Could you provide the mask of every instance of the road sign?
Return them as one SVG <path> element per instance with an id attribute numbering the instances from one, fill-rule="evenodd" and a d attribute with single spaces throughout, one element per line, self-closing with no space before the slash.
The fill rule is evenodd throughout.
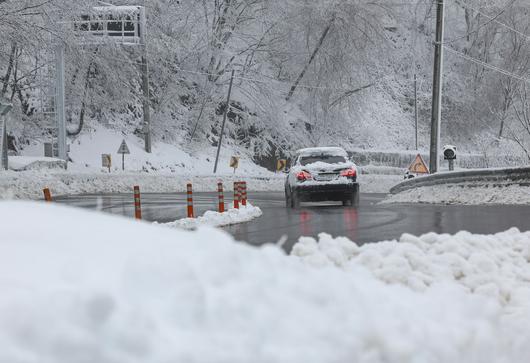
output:
<path id="1" fill-rule="evenodd" d="M 124 163 L 125 157 L 124 159 L 125 154 L 130 154 L 130 151 L 124 139 L 121 144 L 117 153 L 120 154 L 122 154 L 122 170 L 125 170 L 125 166 Z"/>
<path id="2" fill-rule="evenodd" d="M 283 159 L 279 159 L 277 162 L 277 171 L 284 171 L 286 168 L 287 164 L 287 160 Z"/>
<path id="3" fill-rule="evenodd" d="M 125 140 L 123 140 L 121 144 L 117 153 L 120 154 L 130 154 L 130 151 L 127 145 Z"/>
<path id="4" fill-rule="evenodd" d="M 410 166 L 408 170 L 412 173 L 419 174 L 429 174 L 429 170 L 426 164 L 420 154 L 418 154 L 415 159 Z"/>
<path id="5" fill-rule="evenodd" d="M 112 163 L 112 159 L 110 154 L 102 154 L 102 167 L 104 167 L 108 168 L 109 173 L 111 170 Z"/>
<path id="6" fill-rule="evenodd" d="M 234 170 L 234 174 L 239 165 L 239 157 L 235 156 L 232 156 L 230 160 L 230 168 L 231 166 Z"/>

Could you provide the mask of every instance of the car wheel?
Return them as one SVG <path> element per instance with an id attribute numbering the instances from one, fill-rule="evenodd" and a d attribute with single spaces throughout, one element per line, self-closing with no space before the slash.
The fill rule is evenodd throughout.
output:
<path id="1" fill-rule="evenodd" d="M 292 191 L 290 196 L 291 202 L 291 208 L 299 208 L 300 206 L 300 200 L 297 192 L 293 191 Z"/>
<path id="2" fill-rule="evenodd" d="M 351 205 L 354 207 L 358 207 L 360 203 L 360 194 L 359 190 L 358 190 L 353 193 L 351 201 Z"/>
<path id="3" fill-rule="evenodd" d="M 292 204 L 291 198 L 286 189 L 285 193 L 285 197 L 286 207 L 290 207 L 292 206 L 291 202 Z"/>

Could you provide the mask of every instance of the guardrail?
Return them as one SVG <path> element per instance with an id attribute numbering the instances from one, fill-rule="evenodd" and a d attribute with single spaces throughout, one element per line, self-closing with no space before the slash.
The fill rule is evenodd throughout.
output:
<path id="1" fill-rule="evenodd" d="M 500 185 L 515 185 L 530 186 L 530 167 L 523 167 L 519 168 L 487 169 L 471 170 L 439 173 L 426 176 L 409 179 L 391 188 L 390 193 L 394 194 L 411 189 L 428 186 L 448 184 L 476 183 L 476 185 L 488 185 L 497 183 Z"/>

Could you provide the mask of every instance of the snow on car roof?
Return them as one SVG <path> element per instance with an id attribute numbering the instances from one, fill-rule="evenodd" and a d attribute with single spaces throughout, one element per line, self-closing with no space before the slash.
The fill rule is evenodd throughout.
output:
<path id="1" fill-rule="evenodd" d="M 311 155 L 322 154 L 338 156 L 346 156 L 347 158 L 347 153 L 343 148 L 337 147 L 314 147 L 312 148 L 307 148 L 301 149 L 297 151 L 297 155 L 302 156 L 307 156 Z"/>

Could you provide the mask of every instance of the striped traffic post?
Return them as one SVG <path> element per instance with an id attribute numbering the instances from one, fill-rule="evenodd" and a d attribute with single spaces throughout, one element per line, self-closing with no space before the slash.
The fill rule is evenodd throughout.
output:
<path id="1" fill-rule="evenodd" d="M 141 205 L 141 201 L 140 190 L 139 186 L 134 186 L 134 201 L 135 215 L 135 219 L 140 220 L 142 219 Z"/>
<path id="2" fill-rule="evenodd" d="M 239 182 L 234 182 L 234 207 L 235 209 L 239 209 L 239 200 L 240 196 L 239 191 Z"/>
<path id="3" fill-rule="evenodd" d="M 240 183 L 242 191 L 241 194 L 241 198 L 243 206 L 246 206 L 247 204 L 247 186 L 245 181 L 243 181 Z"/>
<path id="4" fill-rule="evenodd" d="M 51 193 L 49 188 L 44 188 L 43 190 L 44 198 L 46 202 L 51 202 L 52 200 Z"/>
<path id="5" fill-rule="evenodd" d="M 218 196 L 219 200 L 218 209 L 219 213 L 221 213 L 225 212 L 224 195 L 222 182 L 218 182 Z"/>
<path id="6" fill-rule="evenodd" d="M 188 218 L 194 218 L 193 201 L 193 196 L 192 185 L 193 184 L 189 183 L 187 185 L 187 214 Z"/>

